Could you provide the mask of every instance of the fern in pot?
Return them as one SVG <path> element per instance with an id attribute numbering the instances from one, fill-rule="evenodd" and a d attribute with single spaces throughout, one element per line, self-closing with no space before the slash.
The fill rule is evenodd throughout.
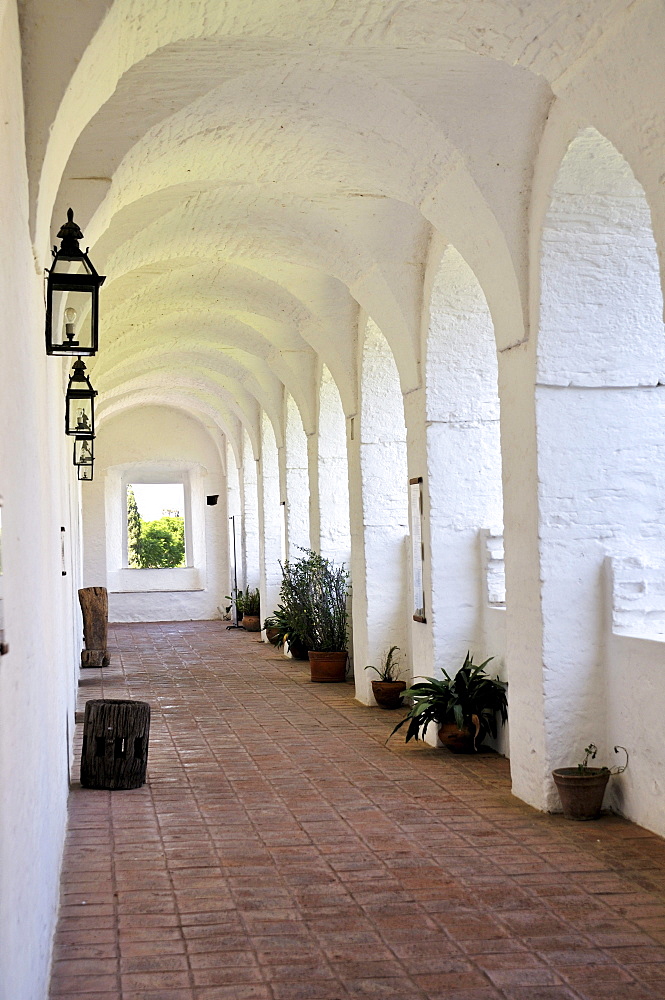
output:
<path id="1" fill-rule="evenodd" d="M 260 631 L 260 594 L 258 589 L 248 589 L 243 599 L 243 625 L 247 631 L 257 632 Z"/>
<path id="2" fill-rule="evenodd" d="M 404 697 L 412 699 L 412 705 L 406 716 L 393 729 L 391 736 L 408 722 L 406 741 L 424 739 L 428 727 L 433 722 L 439 725 L 439 739 L 448 749 L 458 753 L 476 753 L 487 735 L 497 736 L 497 715 L 504 724 L 507 720 L 507 709 L 506 684 L 498 679 L 489 677 L 484 669 L 492 657 L 479 664 L 474 664 L 472 657 L 468 651 L 464 663 L 455 675 L 451 676 L 444 670 L 442 679 L 430 677 L 413 685 L 404 692 Z"/>
<path id="3" fill-rule="evenodd" d="M 378 706 L 385 709 L 394 709 L 402 706 L 402 695 L 406 688 L 406 682 L 400 678 L 401 666 L 398 655 L 400 648 L 393 644 L 383 656 L 380 666 L 368 665 L 364 670 L 372 670 L 377 674 L 377 678 L 371 681 L 373 695 Z"/>

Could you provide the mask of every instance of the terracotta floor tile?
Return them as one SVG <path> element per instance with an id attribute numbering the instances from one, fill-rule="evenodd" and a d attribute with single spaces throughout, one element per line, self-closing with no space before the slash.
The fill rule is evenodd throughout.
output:
<path id="1" fill-rule="evenodd" d="M 575 824 L 536 813 L 511 796 L 508 762 L 489 753 L 466 759 L 396 739 L 385 745 L 395 714 L 357 705 L 352 685 L 310 685 L 307 665 L 286 659 L 252 637 L 227 632 L 222 622 L 114 625 L 110 629 L 111 667 L 81 677 L 80 708 L 91 697 L 134 697 L 152 703 L 148 784 L 125 794 L 81 789 L 74 767 L 51 991 L 52 1000 L 603 1000 L 665 1000 L 665 843 L 613 815 L 592 824 Z M 78 723 L 74 743 L 80 748 L 82 726 Z"/>

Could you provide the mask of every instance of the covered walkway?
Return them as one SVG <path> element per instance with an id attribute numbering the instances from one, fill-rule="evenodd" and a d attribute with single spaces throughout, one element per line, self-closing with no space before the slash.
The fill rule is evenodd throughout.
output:
<path id="1" fill-rule="evenodd" d="M 219 622 L 113 625 L 110 669 L 83 671 L 79 699 L 128 696 L 150 701 L 153 710 L 148 785 L 134 792 L 88 792 L 73 782 L 51 994 L 53 1000 L 341 1000 L 351 997 L 409 1000 L 661 1000 L 665 995 L 665 845 L 661 839 L 615 816 L 579 826 L 532 810 L 510 794 L 508 762 L 490 755 L 469 760 L 397 739 L 384 746 L 396 715 L 356 704 L 351 685 L 311 685 L 306 664 L 288 660 L 247 634 L 227 632 Z"/>

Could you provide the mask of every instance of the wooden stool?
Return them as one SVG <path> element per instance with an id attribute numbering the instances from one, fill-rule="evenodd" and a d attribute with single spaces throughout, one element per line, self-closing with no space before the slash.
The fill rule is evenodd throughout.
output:
<path id="1" fill-rule="evenodd" d="M 146 777 L 150 720 L 150 704 L 140 701 L 113 699 L 97 699 L 86 701 L 80 778 L 82 787 L 101 789 L 128 789 L 137 788 L 144 784 Z"/>

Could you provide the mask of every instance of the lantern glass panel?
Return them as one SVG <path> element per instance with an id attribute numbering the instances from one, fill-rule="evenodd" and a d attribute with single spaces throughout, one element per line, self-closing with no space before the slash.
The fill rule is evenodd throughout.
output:
<path id="1" fill-rule="evenodd" d="M 54 289 L 52 297 L 53 305 L 53 315 L 55 319 L 54 338 L 56 349 L 71 356 L 88 354 L 94 346 L 93 335 L 93 300 L 96 295 L 96 290 L 71 291 Z"/>
<path id="2" fill-rule="evenodd" d="M 103 278 L 97 275 L 87 257 L 68 258 L 59 255 L 55 258 L 48 280 L 47 313 L 47 352 L 68 356 L 80 355 L 89 356 L 97 352 L 96 318 L 98 311 L 98 290 Z"/>
<path id="3" fill-rule="evenodd" d="M 93 465 L 92 464 L 88 465 L 78 465 L 78 481 L 89 481 L 93 480 Z"/>
<path id="4" fill-rule="evenodd" d="M 67 433 L 75 436 L 91 438 L 94 432 L 93 423 L 93 401 L 89 398 L 70 398 L 68 401 L 68 416 Z"/>
<path id="5" fill-rule="evenodd" d="M 76 438 L 74 444 L 74 464 L 79 466 L 86 465 L 92 465 L 93 461 L 93 446 L 92 439 L 84 438 Z"/>

